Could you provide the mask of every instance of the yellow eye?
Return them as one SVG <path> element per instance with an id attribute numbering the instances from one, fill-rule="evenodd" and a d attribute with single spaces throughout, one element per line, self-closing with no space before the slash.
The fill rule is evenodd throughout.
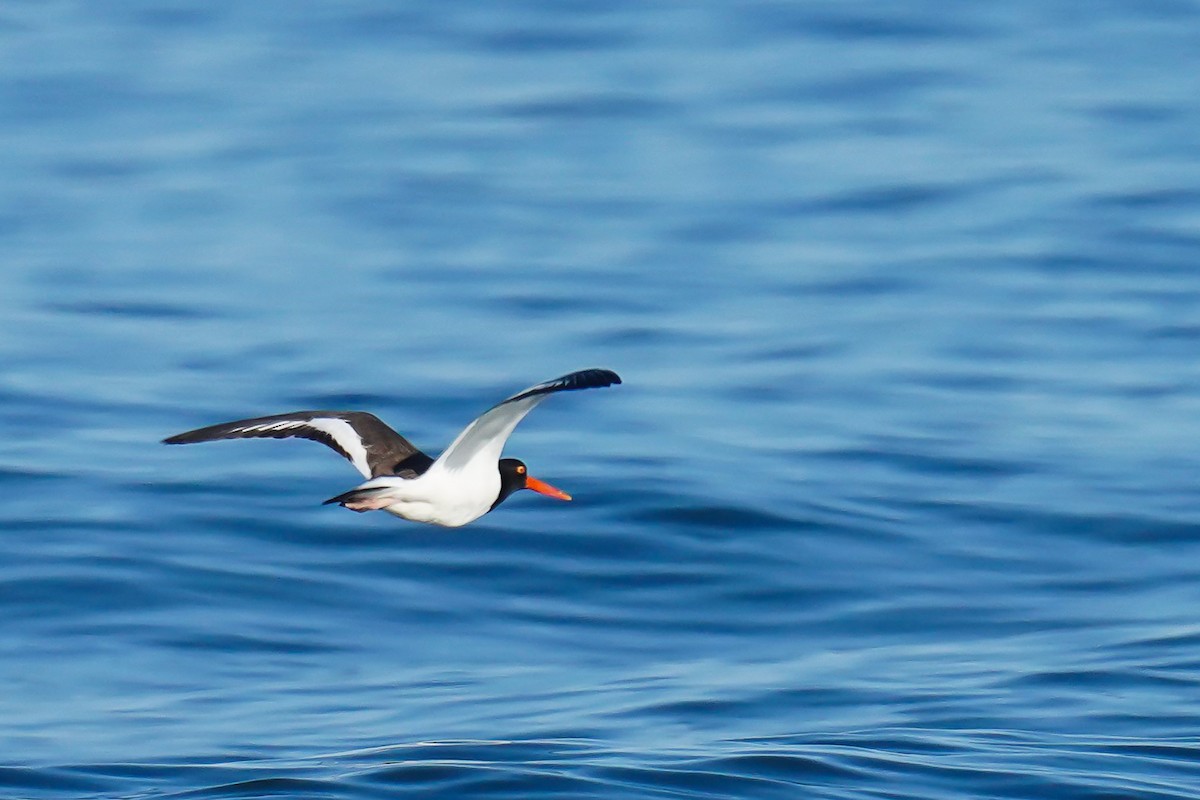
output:
<path id="1" fill-rule="evenodd" d="M 518 474 L 523 474 L 526 472 L 526 468 L 523 466 L 518 466 L 516 470 Z"/>

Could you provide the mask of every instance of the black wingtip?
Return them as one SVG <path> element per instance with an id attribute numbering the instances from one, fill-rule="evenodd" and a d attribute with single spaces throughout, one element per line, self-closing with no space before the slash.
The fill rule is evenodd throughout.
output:
<path id="1" fill-rule="evenodd" d="M 212 435 L 227 425 L 216 425 L 212 426 L 191 430 L 170 436 L 161 440 L 161 443 L 171 445 L 197 443 L 209 441 L 222 437 Z"/>
<path id="2" fill-rule="evenodd" d="M 622 383 L 620 376 L 612 370 L 600 368 L 591 368 L 569 374 L 560 379 L 570 383 L 571 388 L 581 389 L 590 388 L 601 388 Z"/>
<path id="3" fill-rule="evenodd" d="M 206 428 L 185 432 L 167 437 L 161 440 L 161 444 L 174 445 L 200 443 L 214 440 L 221 437 L 217 437 L 210 435 L 211 429 Z"/>
<path id="4" fill-rule="evenodd" d="M 591 368 L 570 373 L 540 384 L 507 399 L 503 403 L 510 403 L 534 396 L 548 394 L 563 391 L 570 391 L 594 388 L 601 388 L 622 383 L 621 379 L 614 371 L 598 368 Z"/>

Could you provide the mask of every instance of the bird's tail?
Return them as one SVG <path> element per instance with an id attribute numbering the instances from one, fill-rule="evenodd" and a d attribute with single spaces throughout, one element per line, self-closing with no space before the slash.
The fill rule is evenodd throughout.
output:
<path id="1" fill-rule="evenodd" d="M 393 504 L 397 499 L 389 494 L 389 487 L 360 487 L 356 488 L 324 501 L 323 504 L 338 504 L 348 509 L 358 512 L 383 509 Z"/>

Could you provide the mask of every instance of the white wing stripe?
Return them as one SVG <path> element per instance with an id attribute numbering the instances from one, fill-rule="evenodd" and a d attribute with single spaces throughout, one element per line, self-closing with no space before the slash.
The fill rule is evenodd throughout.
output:
<path id="1" fill-rule="evenodd" d="M 319 417 L 303 423 L 289 423 L 284 427 L 310 427 L 327 434 L 337 442 L 338 446 L 349 455 L 352 465 L 366 478 L 371 478 L 371 470 L 367 457 L 367 452 L 360 437 L 351 424 L 339 418 Z"/>
<path id="2" fill-rule="evenodd" d="M 231 429 L 229 433 L 253 433 L 299 429 L 306 429 L 322 433 L 331 438 L 342 451 L 347 454 L 353 466 L 366 478 L 372 477 L 366 449 L 360 436 L 349 422 L 339 418 L 327 417 L 317 417 L 304 420 L 287 420 L 243 426 Z"/>
<path id="3" fill-rule="evenodd" d="M 244 432 L 282 430 L 307 427 L 319 427 L 311 424 L 317 420 L 311 421 L 286 421 L 241 427 L 233 429 L 236 432 Z"/>

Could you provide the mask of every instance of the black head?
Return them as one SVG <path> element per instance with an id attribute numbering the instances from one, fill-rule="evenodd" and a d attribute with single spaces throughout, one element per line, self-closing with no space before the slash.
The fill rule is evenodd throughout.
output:
<path id="1" fill-rule="evenodd" d="M 548 496 L 564 500 L 571 500 L 570 496 L 558 489 L 529 475 L 526 465 L 521 460 L 510 458 L 504 458 L 499 461 L 498 466 L 501 482 L 500 491 L 496 501 L 491 508 L 493 509 L 515 492 L 524 489 L 529 489 Z"/>

